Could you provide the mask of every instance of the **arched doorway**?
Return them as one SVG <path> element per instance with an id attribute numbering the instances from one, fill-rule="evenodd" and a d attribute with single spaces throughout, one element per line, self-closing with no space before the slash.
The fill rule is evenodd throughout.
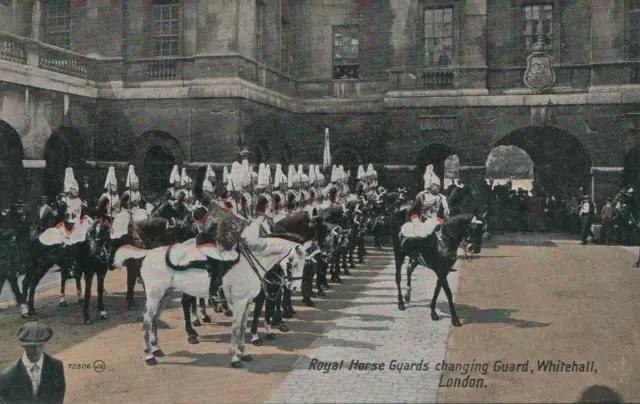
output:
<path id="1" fill-rule="evenodd" d="M 0 209 L 6 209 L 13 203 L 22 198 L 26 192 L 22 159 L 23 159 L 23 149 L 20 137 L 16 130 L 11 125 L 0 119 Z"/>
<path id="2" fill-rule="evenodd" d="M 486 176 L 492 180 L 494 185 L 504 184 L 511 180 L 513 189 L 521 188 L 528 191 L 532 189 L 532 183 L 534 179 L 534 162 L 525 150 L 515 146 L 498 146 L 493 148 L 486 161 Z"/>
<path id="3" fill-rule="evenodd" d="M 82 146 L 79 133 L 73 128 L 60 127 L 53 132 L 45 144 L 44 157 L 46 162 L 46 166 L 44 176 L 44 195 L 53 198 L 64 191 L 64 175 L 66 167 L 77 167 L 82 155 Z M 77 181 L 81 184 L 81 179 L 78 172 L 74 172 Z"/>
<path id="4" fill-rule="evenodd" d="M 157 145 L 152 147 L 147 151 L 144 162 L 145 182 L 145 189 L 147 192 L 154 193 L 161 196 L 169 186 L 169 183 L 171 172 L 176 160 L 170 150 L 160 145 Z"/>
<path id="5" fill-rule="evenodd" d="M 589 180 L 591 164 L 590 156 L 579 140 L 568 132 L 552 127 L 525 127 L 514 131 L 501 138 L 494 146 L 515 146 L 525 151 L 534 163 L 534 178 L 537 184 L 546 191 L 563 197 L 575 195 L 581 188 L 588 189 L 590 185 Z"/>
<path id="6" fill-rule="evenodd" d="M 624 168 L 622 182 L 623 180 L 623 185 L 631 185 L 635 189 L 640 189 L 640 146 L 636 146 L 630 150 L 625 156 L 624 161 Z"/>
<path id="7" fill-rule="evenodd" d="M 423 185 L 423 178 L 427 165 L 434 165 L 434 172 L 440 179 L 442 184 L 444 184 L 445 174 L 445 161 L 450 157 L 457 154 L 452 148 L 446 145 L 434 143 L 436 144 L 431 144 L 424 148 L 420 151 L 416 160 L 416 189 L 422 189 Z"/>

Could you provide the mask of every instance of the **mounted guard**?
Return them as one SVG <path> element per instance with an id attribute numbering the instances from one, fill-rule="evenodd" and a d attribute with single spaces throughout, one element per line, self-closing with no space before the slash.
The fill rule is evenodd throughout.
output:
<path id="1" fill-rule="evenodd" d="M 290 214 L 297 210 L 298 202 L 300 199 L 299 193 L 295 190 L 300 187 L 300 180 L 294 166 L 290 164 L 288 171 L 288 184 L 287 182 L 288 190 L 286 199 L 287 203 L 287 214 Z"/>
<path id="2" fill-rule="evenodd" d="M 179 169 L 178 165 L 174 165 L 172 171 L 170 175 L 169 182 L 171 187 L 167 189 L 167 194 L 169 199 L 176 200 L 178 199 L 179 190 L 181 178 Z"/>
<path id="3" fill-rule="evenodd" d="M 120 212 L 121 208 L 120 196 L 118 194 L 118 185 L 115 173 L 115 168 L 111 166 L 108 171 L 104 187 L 106 191 L 101 196 L 99 200 L 98 206 L 106 210 L 107 217 L 112 221 L 115 216 Z M 104 204 L 106 199 L 106 205 Z"/>
<path id="4" fill-rule="evenodd" d="M 286 210 L 284 209 L 286 200 L 285 199 L 285 193 L 287 189 L 288 178 L 283 173 L 281 164 L 277 164 L 274 179 L 274 191 L 272 194 L 274 215 L 274 219 L 276 222 L 287 216 L 286 215 Z"/>

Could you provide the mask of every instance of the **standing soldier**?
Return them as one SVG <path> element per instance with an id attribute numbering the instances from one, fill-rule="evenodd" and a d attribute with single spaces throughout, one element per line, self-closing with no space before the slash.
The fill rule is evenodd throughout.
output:
<path id="1" fill-rule="evenodd" d="M 117 180 L 115 174 L 115 168 L 111 166 L 108 171 L 107 176 L 104 187 L 106 191 L 100 196 L 99 206 L 103 206 L 106 210 L 106 215 L 112 220 L 119 213 L 121 209 L 120 198 L 117 192 Z M 106 205 L 103 205 L 105 199 L 107 200 Z"/>
<path id="2" fill-rule="evenodd" d="M 169 182 L 172 185 L 167 190 L 168 199 L 177 200 L 179 192 L 179 188 L 181 179 L 180 173 L 178 165 L 174 165 L 172 171 L 170 175 Z"/>

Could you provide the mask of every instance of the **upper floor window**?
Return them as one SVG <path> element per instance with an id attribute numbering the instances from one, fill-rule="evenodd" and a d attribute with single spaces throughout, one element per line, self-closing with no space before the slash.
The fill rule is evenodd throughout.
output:
<path id="1" fill-rule="evenodd" d="M 359 79 L 359 49 L 358 26 L 333 26 L 333 79 Z"/>
<path id="2" fill-rule="evenodd" d="M 154 56 L 175 56 L 179 55 L 180 49 L 180 25 L 181 21 L 180 12 L 180 6 L 177 0 L 155 0 L 153 8 L 153 42 Z"/>
<path id="3" fill-rule="evenodd" d="M 523 43 L 525 52 L 530 52 L 540 36 L 542 37 L 549 49 L 551 49 L 553 41 L 553 4 L 533 4 L 524 6 L 524 14 Z"/>
<path id="4" fill-rule="evenodd" d="M 424 9 L 424 63 L 428 66 L 448 66 L 452 64 L 453 60 L 453 42 L 454 38 L 453 23 L 453 7 L 446 7 L 448 8 Z"/>
<path id="5" fill-rule="evenodd" d="M 44 12 L 45 42 L 62 48 L 69 49 L 71 44 L 71 15 L 70 0 L 49 0 L 44 3 Z"/>
<path id="6" fill-rule="evenodd" d="M 625 27 L 626 33 L 627 55 L 628 59 L 640 59 L 640 0 L 627 0 L 626 9 L 626 23 Z"/>

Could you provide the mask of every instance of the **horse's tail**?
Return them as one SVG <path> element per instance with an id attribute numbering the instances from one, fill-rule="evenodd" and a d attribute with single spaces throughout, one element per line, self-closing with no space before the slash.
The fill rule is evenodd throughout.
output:
<path id="1" fill-rule="evenodd" d="M 118 268 L 123 266 L 127 260 L 139 260 L 144 259 L 147 255 L 149 251 L 144 249 L 137 248 L 131 245 L 126 245 L 121 247 L 117 250 L 114 258 L 113 267 Z"/>

